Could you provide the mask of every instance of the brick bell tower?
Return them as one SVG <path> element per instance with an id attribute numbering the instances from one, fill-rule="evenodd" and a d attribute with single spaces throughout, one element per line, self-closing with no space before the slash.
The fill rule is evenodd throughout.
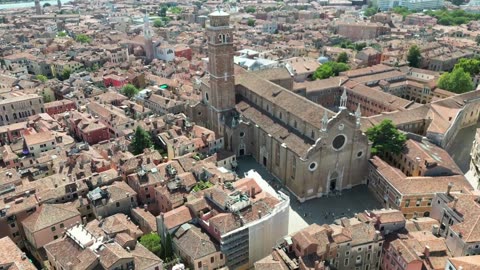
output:
<path id="1" fill-rule="evenodd" d="M 225 132 L 225 127 L 231 125 L 231 121 L 235 105 L 234 65 L 233 28 L 229 25 L 230 15 L 220 10 L 217 10 L 209 15 L 209 23 L 207 26 L 208 50 L 209 63 L 208 64 L 208 71 L 210 75 L 209 80 L 209 87 L 204 93 L 203 98 L 209 108 L 209 114 L 208 121 L 211 129 L 215 131 L 219 135 L 223 136 Z"/>

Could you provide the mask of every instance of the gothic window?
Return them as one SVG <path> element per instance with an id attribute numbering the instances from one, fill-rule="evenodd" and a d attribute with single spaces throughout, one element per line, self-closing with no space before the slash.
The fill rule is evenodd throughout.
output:
<path id="1" fill-rule="evenodd" d="M 227 43 L 227 38 L 225 34 L 219 34 L 219 42 L 222 43 Z"/>

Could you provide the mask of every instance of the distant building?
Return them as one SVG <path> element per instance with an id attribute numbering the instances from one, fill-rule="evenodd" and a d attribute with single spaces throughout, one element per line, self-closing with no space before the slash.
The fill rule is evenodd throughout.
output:
<path id="1" fill-rule="evenodd" d="M 30 154 L 34 157 L 39 157 L 41 153 L 48 151 L 57 147 L 57 140 L 55 135 L 51 132 L 47 131 L 42 132 L 29 134 L 24 134 L 24 154 Z"/>
<path id="2" fill-rule="evenodd" d="M 149 270 L 158 269 L 163 269 L 163 261 L 126 233 L 118 233 L 112 238 L 108 238 L 99 227 L 91 229 L 90 223 L 86 226 L 77 224 L 68 228 L 64 237 L 45 246 L 45 250 L 49 265 L 53 269 L 103 269 L 107 270 L 124 269 Z"/>
<path id="3" fill-rule="evenodd" d="M 4 98 L 0 101 L 0 126 L 26 121 L 29 116 L 35 115 L 39 113 L 44 113 L 45 111 L 42 97 L 36 94 L 27 94 L 25 95 L 21 95 Z"/>
<path id="4" fill-rule="evenodd" d="M 8 237 L 0 238 L 0 266 L 6 269 L 36 270 L 37 269 L 32 262 L 27 256 L 16 244 L 13 240 Z"/>
<path id="5" fill-rule="evenodd" d="M 68 228 L 81 221 L 80 213 L 71 204 L 43 204 L 38 211 L 34 213 L 21 222 L 24 229 L 26 239 L 30 245 L 27 245 L 32 253 L 36 253 L 38 249 L 43 247 L 50 242 L 59 238 L 63 235 Z"/>
<path id="6" fill-rule="evenodd" d="M 353 41 L 365 40 L 369 40 L 374 39 L 382 35 L 388 34 L 390 31 L 389 27 L 379 23 L 361 22 L 340 22 L 336 24 L 337 33 L 340 35 L 350 39 Z"/>
<path id="7" fill-rule="evenodd" d="M 131 210 L 137 206 L 137 202 L 136 193 L 129 185 L 124 182 L 116 182 L 111 185 L 104 188 L 97 188 L 91 191 L 87 195 L 87 197 L 91 206 L 93 209 L 93 213 L 96 218 L 107 217 L 119 213 L 121 213 L 129 215 Z"/>
<path id="8" fill-rule="evenodd" d="M 272 255 L 276 257 L 283 264 L 288 265 L 288 269 L 322 270 L 329 266 L 335 269 L 366 269 L 375 270 L 380 269 L 384 239 L 380 232 L 376 230 L 373 224 L 368 221 L 355 218 L 343 218 L 330 225 L 323 225 L 313 224 L 290 236 L 285 237 L 283 242 L 273 250 Z M 260 266 L 262 262 L 255 263 Z M 269 269 L 260 267 L 257 269 Z"/>
<path id="9" fill-rule="evenodd" d="M 102 141 L 109 140 L 110 138 L 110 133 L 108 127 L 102 123 L 97 119 L 88 114 L 77 112 L 79 111 L 71 111 L 68 116 L 69 126 L 70 130 L 76 138 L 88 143 L 89 145 L 93 145 Z"/>
<path id="10" fill-rule="evenodd" d="M 433 17 L 424 14 L 418 13 L 413 13 L 415 14 L 410 14 L 405 17 L 405 19 L 404 23 L 408 25 L 428 26 L 435 26 L 437 23 L 437 19 Z"/>
<path id="11" fill-rule="evenodd" d="M 476 194 L 454 192 L 451 185 L 446 192 L 436 193 L 433 204 L 432 217 L 441 222 L 437 234 L 441 236 L 445 237 L 447 245 L 453 256 L 471 256 L 480 254 L 480 196 Z"/>
<path id="12" fill-rule="evenodd" d="M 393 208 L 401 210 L 407 218 L 423 216 L 427 217 L 431 216 L 435 193 L 445 191 L 450 183 L 454 183 L 454 191 L 462 191 L 472 190 L 470 185 L 461 171 L 445 150 L 424 141 L 417 141 L 410 139 L 406 143 L 405 150 L 397 155 L 388 155 L 384 161 L 375 155 L 370 161 L 368 180 L 368 186 L 380 202 L 387 208 Z"/>
<path id="13" fill-rule="evenodd" d="M 49 102 L 44 104 L 45 110 L 45 112 L 51 116 L 62 113 L 68 111 L 75 110 L 76 108 L 76 103 L 70 100 L 57 100 L 59 101 L 55 101 Z"/>
<path id="14" fill-rule="evenodd" d="M 225 266 L 226 259 L 219 246 L 213 241 L 209 235 L 202 231 L 202 229 L 196 226 L 185 223 L 175 233 L 173 236 L 173 247 L 186 264 L 190 266 L 190 269 L 198 270 L 207 269 L 218 269 Z"/>

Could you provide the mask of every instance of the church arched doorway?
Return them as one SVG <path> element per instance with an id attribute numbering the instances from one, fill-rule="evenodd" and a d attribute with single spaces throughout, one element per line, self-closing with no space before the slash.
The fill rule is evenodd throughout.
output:
<path id="1" fill-rule="evenodd" d="M 329 191 L 332 192 L 336 190 L 337 188 L 337 183 L 339 176 L 337 172 L 332 172 L 329 178 Z"/>

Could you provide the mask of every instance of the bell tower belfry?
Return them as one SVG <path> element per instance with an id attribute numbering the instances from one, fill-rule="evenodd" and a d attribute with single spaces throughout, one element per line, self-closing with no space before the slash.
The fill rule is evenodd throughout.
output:
<path id="1" fill-rule="evenodd" d="M 204 101 L 208 104 L 210 112 L 209 119 L 211 129 L 223 136 L 223 127 L 229 118 L 228 113 L 232 111 L 235 107 L 234 63 L 233 30 L 229 23 L 230 17 L 229 13 L 218 10 L 209 15 L 209 24 L 207 24 L 208 54 L 209 89 L 204 92 Z"/>

